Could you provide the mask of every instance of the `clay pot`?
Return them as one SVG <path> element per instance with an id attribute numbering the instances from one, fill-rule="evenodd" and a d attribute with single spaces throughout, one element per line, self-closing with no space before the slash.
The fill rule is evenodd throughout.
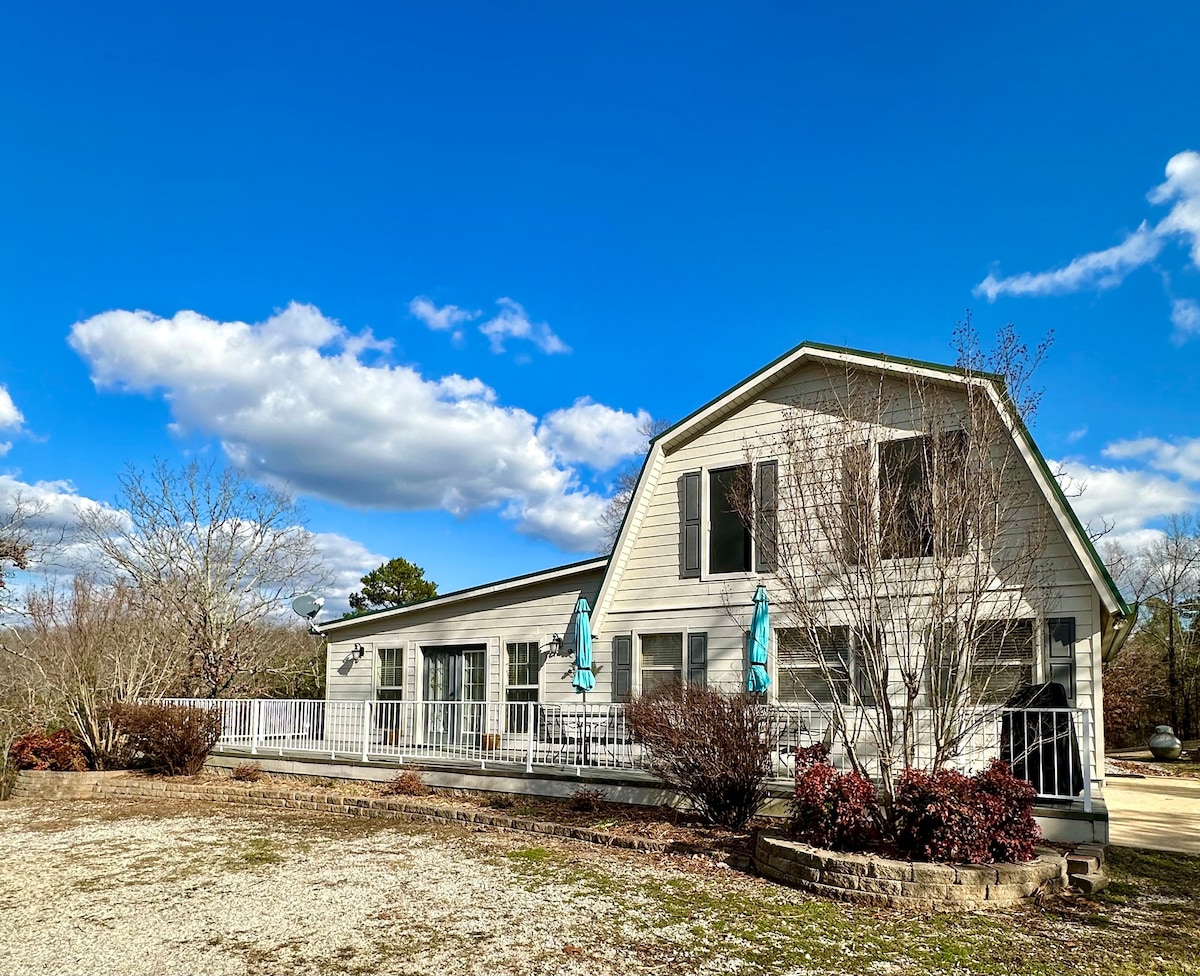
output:
<path id="1" fill-rule="evenodd" d="M 1171 727 L 1166 725 L 1156 726 L 1155 732 L 1148 740 L 1149 749 L 1155 758 L 1161 760 L 1176 760 L 1181 756 L 1182 744 L 1179 738 L 1175 736 Z"/>

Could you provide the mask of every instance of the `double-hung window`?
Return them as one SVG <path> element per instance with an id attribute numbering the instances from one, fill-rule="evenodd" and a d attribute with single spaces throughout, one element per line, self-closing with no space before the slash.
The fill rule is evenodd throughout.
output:
<path id="1" fill-rule="evenodd" d="M 982 703 L 1001 704 L 1017 692 L 1031 685 L 1033 678 L 1034 650 L 1034 622 L 1029 619 L 992 621 L 979 625 L 974 634 L 971 673 L 972 700 Z"/>
<path id="2" fill-rule="evenodd" d="M 967 440 L 964 431 L 958 430 L 880 442 L 878 446 L 878 525 L 880 554 L 884 559 L 929 557 L 937 548 L 957 556 L 965 547 L 970 517 L 967 504 L 966 475 Z M 861 461 L 864 453 L 857 451 L 846 456 Z M 861 516 L 861 511 L 852 511 L 852 516 Z"/>
<path id="3" fill-rule="evenodd" d="M 686 656 L 684 633 L 640 634 L 640 671 L 641 693 L 646 694 L 667 691 L 682 686 L 686 675 L 687 686 L 707 686 L 707 633 L 693 632 L 686 635 Z M 618 675 L 617 684 L 622 685 L 619 677 L 622 661 L 614 643 Z M 615 691 L 620 701 L 621 690 L 618 686 Z"/>
<path id="4" fill-rule="evenodd" d="M 817 629 L 814 633 L 806 629 L 788 628 L 776 630 L 777 697 L 778 701 L 828 705 L 836 700 L 844 704 L 873 704 L 874 698 L 864 649 L 848 626 L 832 626 Z"/>
<path id="5" fill-rule="evenodd" d="M 404 660 L 403 647 L 385 647 L 377 649 L 378 673 L 376 692 L 376 701 L 398 701 L 403 699 L 404 671 Z"/>
<path id="6" fill-rule="evenodd" d="M 539 649 L 536 641 L 508 642 L 506 646 L 507 662 L 507 678 L 505 688 L 506 712 L 506 724 L 509 731 L 526 731 L 531 710 L 526 703 L 538 701 Z"/>

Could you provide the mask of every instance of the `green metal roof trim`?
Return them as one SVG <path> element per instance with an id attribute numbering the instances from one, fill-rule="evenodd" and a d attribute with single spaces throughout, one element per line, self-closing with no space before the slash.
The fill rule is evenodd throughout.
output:
<path id="1" fill-rule="evenodd" d="M 936 371 L 960 380 L 966 375 L 960 367 L 811 341 L 804 341 L 710 400 L 652 439 L 651 444 L 667 437 L 727 397 L 740 387 L 751 383 L 806 348 L 816 351 L 861 357 L 881 362 Z M 1131 611 L 1075 512 L 1020 415 L 1008 392 L 1003 375 L 981 370 L 971 374 L 994 382 L 1002 398 L 1008 405 L 1017 424 L 1017 431 L 1030 449 L 1046 480 L 1067 514 L 1087 554 L 1126 617 L 1131 616 Z"/>
<path id="2" fill-rule="evenodd" d="M 314 625 L 317 629 L 356 624 L 396 610 L 405 610 L 452 598 L 465 597 L 477 591 L 508 585 L 550 574 L 584 568 L 592 564 L 597 564 L 604 560 L 607 568 L 607 557 L 594 556 L 587 559 L 539 570 L 454 591 L 406 604 L 369 611 L 349 617 L 345 617 L 319 622 Z"/>

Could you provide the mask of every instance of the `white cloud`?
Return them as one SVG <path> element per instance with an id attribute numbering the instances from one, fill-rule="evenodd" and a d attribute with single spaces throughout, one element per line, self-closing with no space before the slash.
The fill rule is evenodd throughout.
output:
<path id="1" fill-rule="evenodd" d="M 96 552 L 79 538 L 79 521 L 81 512 L 101 510 L 109 507 L 79 493 L 72 483 L 66 480 L 25 482 L 12 474 L 0 474 L 0 520 L 9 521 L 16 515 L 22 534 L 35 544 L 32 568 L 43 572 L 71 574 L 94 567 Z"/>
<path id="2" fill-rule="evenodd" d="M 582 487 L 572 461 L 582 460 L 584 423 L 557 418 L 539 435 L 537 418 L 523 409 L 498 405 L 495 392 L 480 380 L 454 375 L 432 380 L 411 367 L 362 362 L 353 350 L 358 338 L 311 306 L 292 304 L 263 323 L 217 322 L 187 310 L 165 320 L 144 312 L 110 311 L 75 324 L 68 341 L 88 363 L 97 387 L 165 396 L 178 431 L 217 435 L 230 459 L 247 474 L 328 499 L 357 506 L 413 510 L 439 508 L 458 515 L 492 507 L 517 522 L 518 529 L 573 551 L 594 551 L 599 539 L 596 517 L 607 500 Z M 610 411 L 615 433 L 592 432 L 607 461 L 624 441 L 628 414 Z"/>
<path id="3" fill-rule="evenodd" d="M 349 610 L 349 594 L 361 588 L 361 577 L 386 561 L 388 557 L 371 551 L 368 547 L 357 541 L 336 533 L 314 533 L 313 538 L 329 570 L 333 582 L 318 595 L 324 596 L 326 601 L 321 614 L 322 619 L 338 616 Z"/>
<path id="4" fill-rule="evenodd" d="M 1193 337 L 1200 336 L 1200 303 L 1191 299 L 1179 299 L 1172 302 L 1171 320 L 1174 327 L 1171 340 L 1177 345 L 1181 345 Z"/>
<path id="5" fill-rule="evenodd" d="M 0 385 L 0 430 L 19 429 L 24 421 L 23 414 L 16 406 L 5 386 Z"/>
<path id="6" fill-rule="evenodd" d="M 1102 453 L 1107 457 L 1117 459 L 1143 459 L 1154 469 L 1176 475 L 1190 481 L 1200 481 L 1200 438 L 1181 438 L 1170 441 L 1153 437 L 1145 437 L 1137 439 L 1118 441 L 1107 446 Z"/>
<path id="7" fill-rule="evenodd" d="M 1147 194 L 1149 201 L 1157 205 L 1172 205 L 1170 212 L 1153 227 L 1145 221 L 1119 244 L 1103 250 L 1088 253 L 1076 258 L 1063 268 L 1044 272 L 1026 272 L 1006 277 L 990 273 L 976 288 L 974 292 L 994 301 L 1002 295 L 1027 296 L 1058 295 L 1090 288 L 1103 289 L 1120 284 L 1128 274 L 1154 260 L 1170 238 L 1182 238 L 1189 247 L 1192 262 L 1200 269 L 1200 152 L 1184 151 L 1172 157 L 1166 165 L 1166 180 Z M 1176 320 L 1177 336 L 1181 325 Z"/>
<path id="8" fill-rule="evenodd" d="M 0 385 L 0 430 L 20 431 L 24 422 L 23 414 L 16 406 L 5 386 Z M 3 440 L 0 444 L 0 457 L 5 456 L 11 448 L 12 442 Z"/>
<path id="9" fill-rule="evenodd" d="M 1066 438 L 1069 443 L 1074 443 L 1080 440 L 1086 436 L 1089 429 L 1087 425 L 1085 425 L 1080 428 L 1070 431 Z"/>
<path id="10" fill-rule="evenodd" d="M 493 353 L 504 353 L 506 339 L 513 338 L 531 341 L 545 354 L 567 353 L 571 350 L 550 328 L 547 323 L 535 323 L 530 320 L 526 311 L 520 304 L 507 297 L 501 297 L 496 303 L 501 306 L 501 311 L 493 318 L 479 327 L 481 333 L 488 337 Z"/>
<path id="11" fill-rule="evenodd" d="M 1076 258 L 1063 268 L 1051 271 L 1035 273 L 1026 272 L 1008 277 L 998 277 L 992 272 L 976 287 L 975 292 L 995 301 L 1000 295 L 1029 296 L 1060 295 L 1092 287 L 1103 289 L 1120 284 L 1129 273 L 1154 259 L 1161 251 L 1163 244 L 1161 237 L 1144 222 L 1138 229 L 1121 243 L 1105 250 L 1089 253 Z"/>
<path id="12" fill-rule="evenodd" d="M 584 463 L 597 470 L 608 470 L 621 460 L 637 453 L 645 447 L 647 437 L 643 432 L 650 422 L 650 415 L 643 410 L 635 415 L 593 402 L 588 398 L 580 398 L 569 408 L 559 409 L 546 415 L 538 431 L 538 438 L 555 452 L 558 458 L 567 463 Z"/>
<path id="13" fill-rule="evenodd" d="M 1155 533 L 1151 523 L 1168 515 L 1193 511 L 1200 506 L 1200 487 L 1185 480 L 1150 471 L 1087 464 L 1081 461 L 1070 460 L 1059 463 L 1068 491 L 1082 489 L 1082 494 L 1069 500 L 1083 525 L 1098 528 L 1108 523 L 1113 529 L 1107 540 L 1117 542 L 1126 547 L 1135 547 Z M 1103 452 L 1110 457 L 1122 456 L 1111 452 L 1112 445 Z"/>
<path id="14" fill-rule="evenodd" d="M 455 327 L 479 317 L 483 312 L 465 310 L 451 304 L 439 307 L 426 297 L 420 295 L 409 303 L 409 312 L 431 329 L 437 331 L 452 331 L 455 338 L 461 338 L 462 334 Z"/>

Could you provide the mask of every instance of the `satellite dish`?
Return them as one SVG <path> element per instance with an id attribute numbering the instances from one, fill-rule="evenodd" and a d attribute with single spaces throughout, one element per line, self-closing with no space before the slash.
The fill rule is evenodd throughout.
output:
<path id="1" fill-rule="evenodd" d="M 321 610 L 325 602 L 324 597 L 315 597 L 305 594 L 298 597 L 292 602 L 291 607 L 295 613 L 311 622 Z"/>

